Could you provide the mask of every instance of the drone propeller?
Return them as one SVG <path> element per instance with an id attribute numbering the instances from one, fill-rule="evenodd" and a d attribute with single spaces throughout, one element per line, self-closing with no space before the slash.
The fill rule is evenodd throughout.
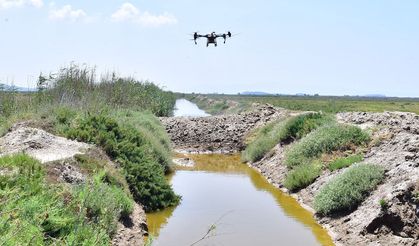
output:
<path id="1" fill-rule="evenodd" d="M 229 30 L 227 33 L 227 36 L 231 37 L 229 38 L 234 37 L 239 35 L 242 33 L 236 33 L 232 34 Z"/>

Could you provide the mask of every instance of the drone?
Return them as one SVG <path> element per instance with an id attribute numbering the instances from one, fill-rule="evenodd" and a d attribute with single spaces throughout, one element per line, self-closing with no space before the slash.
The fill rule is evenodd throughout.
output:
<path id="1" fill-rule="evenodd" d="M 221 36 L 224 40 L 224 44 L 226 43 L 226 39 L 232 37 L 232 35 L 230 31 L 226 32 L 228 33 L 219 34 L 215 34 L 217 33 L 213 32 L 209 34 L 203 35 L 197 33 L 199 32 L 194 32 L 193 37 L 195 44 L 197 44 L 197 39 L 200 38 L 207 38 L 207 43 L 206 45 L 208 48 L 209 44 L 214 44 L 215 47 L 217 47 L 217 38 L 221 38 Z"/>

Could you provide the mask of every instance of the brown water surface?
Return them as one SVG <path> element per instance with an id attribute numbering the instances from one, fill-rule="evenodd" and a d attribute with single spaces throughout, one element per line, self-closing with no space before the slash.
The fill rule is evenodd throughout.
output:
<path id="1" fill-rule="evenodd" d="M 260 245 L 334 245 L 330 237 L 322 227 L 315 222 L 311 213 L 303 208 L 291 197 L 268 183 L 266 179 L 256 171 L 246 165 L 241 163 L 239 155 L 189 155 L 196 163 L 195 168 L 180 168 L 169 178 L 176 193 L 182 195 L 182 201 L 177 207 L 171 208 L 155 213 L 146 214 L 150 233 L 154 238 L 153 245 L 172 245 L 176 246 L 201 245 L 251 246 Z M 199 240 L 206 235 L 211 225 L 215 225 L 206 238 L 200 241 Z"/>

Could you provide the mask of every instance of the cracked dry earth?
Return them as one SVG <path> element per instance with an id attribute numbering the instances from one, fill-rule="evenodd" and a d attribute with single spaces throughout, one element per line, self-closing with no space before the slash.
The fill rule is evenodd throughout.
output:
<path id="1" fill-rule="evenodd" d="M 375 145 L 365 155 L 364 163 L 376 164 L 384 167 L 386 171 L 386 176 L 384 181 L 359 205 L 357 209 L 346 214 L 342 214 L 333 218 L 327 217 L 316 217 L 320 224 L 327 228 L 337 245 L 419 245 L 419 202 L 413 198 L 414 189 L 418 190 L 419 176 L 419 116 L 412 113 L 389 112 L 381 113 L 340 113 L 336 116 L 339 122 L 357 125 L 373 132 L 373 136 L 376 140 Z M 279 188 L 284 189 L 282 185 L 287 169 L 283 164 L 285 146 L 277 145 L 265 158 L 251 165 L 257 169 L 272 183 Z M 314 196 L 325 183 L 345 170 L 341 170 L 333 172 L 326 171 L 312 184 L 293 195 L 309 209 L 313 207 Z M 383 198 L 387 203 L 387 208 L 381 209 L 380 202 Z"/>

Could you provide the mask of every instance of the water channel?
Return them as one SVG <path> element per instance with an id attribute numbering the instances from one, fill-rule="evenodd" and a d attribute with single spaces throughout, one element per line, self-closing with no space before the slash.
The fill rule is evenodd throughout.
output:
<path id="1" fill-rule="evenodd" d="M 323 228 L 315 222 L 312 214 L 300 206 L 296 200 L 273 186 L 259 173 L 245 164 L 241 163 L 239 154 L 233 155 L 189 155 L 188 157 L 195 161 L 195 167 L 177 167 L 175 172 L 168 178 L 176 193 L 182 196 L 182 201 L 178 206 L 154 213 L 147 214 L 147 220 L 150 234 L 154 237 L 153 245 L 177 245 L 181 246 L 198 245 L 224 245 L 228 246 L 263 245 L 333 245 L 331 238 Z M 186 105 L 190 108 L 194 108 L 193 116 L 201 116 L 195 107 L 190 106 L 191 102 L 185 100 L 177 103 L 177 112 L 181 112 L 180 105 Z M 175 110 L 175 116 L 184 116 L 178 114 Z"/>

